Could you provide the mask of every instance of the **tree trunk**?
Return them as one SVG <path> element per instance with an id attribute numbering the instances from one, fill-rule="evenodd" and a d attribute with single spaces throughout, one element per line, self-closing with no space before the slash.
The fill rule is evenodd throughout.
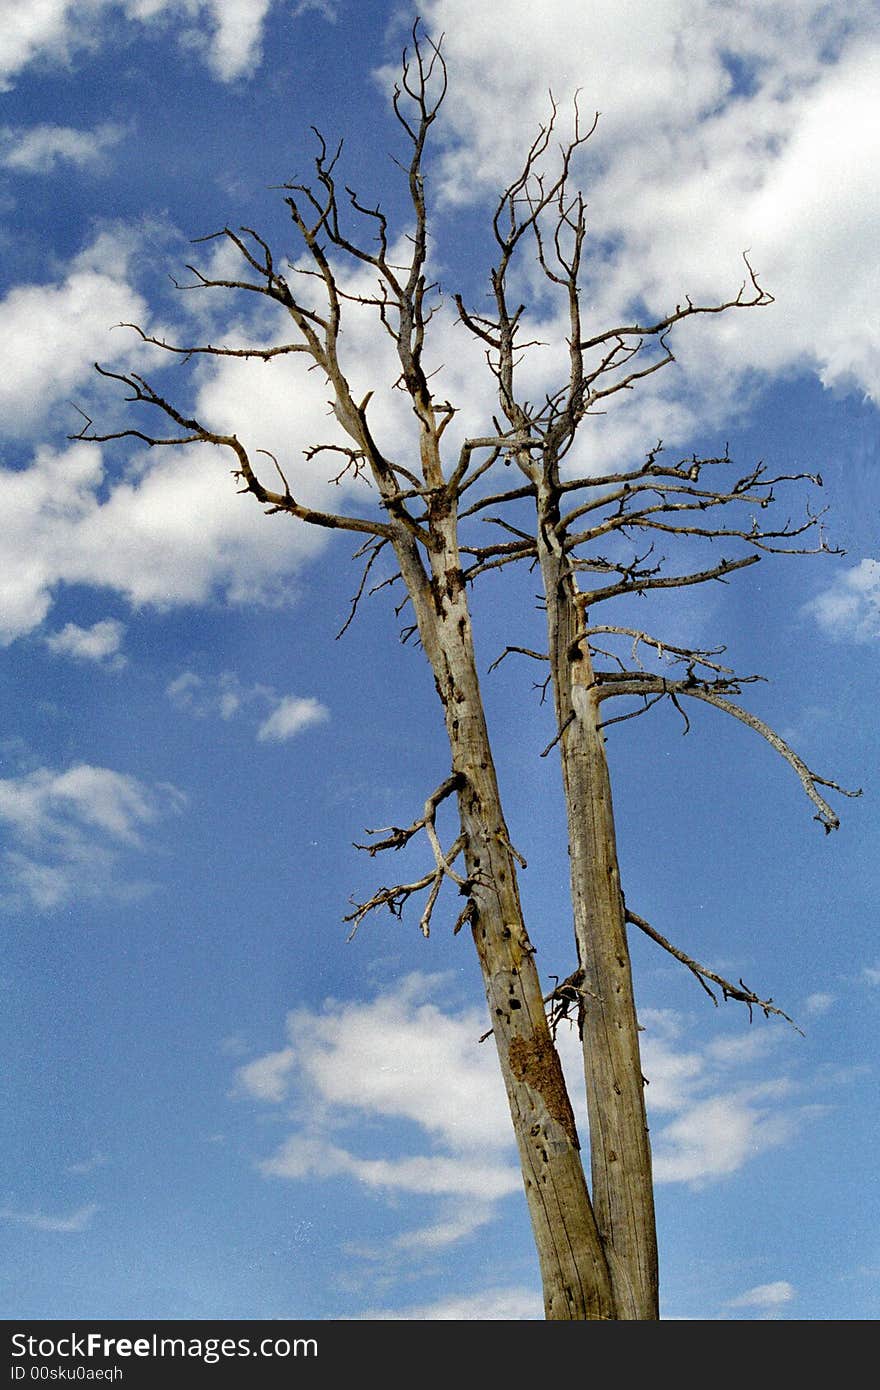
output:
<path id="1" fill-rule="evenodd" d="M 559 514 L 547 496 L 538 496 L 542 515 L 537 537 L 546 599 L 550 660 L 568 824 L 572 904 L 583 991 L 580 1015 L 589 1120 L 593 1208 L 611 1273 L 618 1318 L 653 1321 L 658 1318 L 658 1269 L 651 1161 L 635 1009 L 608 770 L 588 643 L 578 637 L 585 617 L 576 602 L 577 586 L 554 529 Z"/>
<path id="2" fill-rule="evenodd" d="M 430 555 L 432 574 L 429 580 L 411 537 L 400 534 L 395 544 L 405 582 L 413 601 L 421 640 L 432 667 L 444 711 L 454 770 L 460 776 L 459 804 L 472 932 L 481 965 L 492 1027 L 510 1107 L 542 1280 L 547 1320 L 609 1320 L 617 1318 L 608 1263 L 598 1231 L 584 1175 L 577 1132 L 559 1058 L 549 1030 L 540 983 L 522 914 L 513 855 L 503 814 L 476 670 L 471 625 L 452 516 L 445 524 L 435 518 L 433 531 L 439 545 Z"/>

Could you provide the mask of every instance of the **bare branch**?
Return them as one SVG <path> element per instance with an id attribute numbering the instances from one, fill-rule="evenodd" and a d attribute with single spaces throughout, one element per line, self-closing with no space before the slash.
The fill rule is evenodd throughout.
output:
<path id="1" fill-rule="evenodd" d="M 559 728 L 556 734 L 553 738 L 541 752 L 539 756 L 544 759 L 552 750 L 561 739 L 566 730 L 576 718 L 576 714 L 573 709 Z"/>
<path id="2" fill-rule="evenodd" d="M 340 630 L 336 634 L 336 641 L 342 637 L 355 618 L 360 601 L 363 595 L 369 574 L 380 552 L 388 542 L 388 537 L 383 537 L 374 542 L 369 541 L 356 552 L 354 558 L 362 557 L 364 553 L 368 553 L 368 557 L 362 573 L 361 579 L 357 590 L 351 601 L 351 606 L 349 614 Z"/>
<path id="3" fill-rule="evenodd" d="M 710 657 L 724 653 L 725 647 L 704 650 L 680 648 L 634 628 L 603 624 L 587 626 L 576 635 L 575 643 L 603 634 L 628 636 L 633 639 L 631 652 L 632 658 L 641 666 L 638 655 L 638 647 L 642 644 L 655 648 L 660 658 L 683 662 L 733 676 L 733 669 L 711 661 Z M 756 676 L 742 679 L 755 680 Z"/>
<path id="4" fill-rule="evenodd" d="M 384 907 L 395 917 L 401 920 L 404 906 L 410 897 L 426 888 L 430 889 L 419 923 L 422 934 L 427 938 L 430 934 L 430 923 L 444 875 L 451 872 L 451 865 L 464 848 L 464 836 L 459 836 L 444 857 L 443 867 L 437 867 L 420 878 L 409 883 L 380 888 L 370 899 L 360 903 L 354 903 L 354 911 L 346 915 L 343 920 L 354 924 L 347 940 L 353 939 L 363 919 L 370 913 Z"/>
<path id="5" fill-rule="evenodd" d="M 683 587 L 715 580 L 724 582 L 726 575 L 760 561 L 759 555 L 750 555 L 736 560 L 722 559 L 718 565 L 706 570 L 685 575 L 663 576 L 655 575 L 641 579 L 625 579 L 620 583 L 601 589 L 581 593 L 576 596 L 576 601 L 584 610 L 597 603 L 624 593 L 642 592 L 650 589 Z M 577 569 L 587 569 L 596 567 L 589 561 L 574 560 L 573 567 Z"/>
<path id="6" fill-rule="evenodd" d="M 816 819 L 827 833 L 840 827 L 839 818 L 818 790 L 818 786 L 826 787 L 847 797 L 859 797 L 862 789 L 847 790 L 835 782 L 820 776 L 811 770 L 780 735 L 757 716 L 726 699 L 706 682 L 679 680 L 674 681 L 652 675 L 632 675 L 626 679 L 619 679 L 617 673 L 607 673 L 597 692 L 597 698 L 602 701 L 610 696 L 655 694 L 699 699 L 720 709 L 759 733 L 795 771 L 809 799 L 817 808 Z"/>
<path id="7" fill-rule="evenodd" d="M 406 828 L 395 826 L 385 827 L 378 829 L 367 829 L 366 833 L 371 836 L 383 835 L 387 838 L 368 844 L 356 844 L 355 847 L 366 852 L 372 857 L 386 850 L 397 850 L 406 845 L 419 830 L 425 828 L 429 821 L 433 824 L 437 808 L 463 785 L 461 774 L 453 773 L 440 784 L 426 800 L 423 815 Z"/>
<path id="8" fill-rule="evenodd" d="M 268 361 L 275 357 L 297 353 L 310 353 L 310 347 L 304 343 L 289 343 L 266 348 L 237 348 L 221 347 L 211 344 L 182 346 L 170 344 L 165 340 L 146 333 L 137 323 L 121 323 L 116 326 L 134 329 L 145 343 L 155 346 L 169 353 L 180 355 L 187 359 L 197 355 L 207 355 L 219 357 L 233 357 Z"/>
<path id="9" fill-rule="evenodd" d="M 525 655 L 539 661 L 548 661 L 550 656 L 546 653 L 540 653 L 524 647 L 511 645 L 506 647 L 499 657 L 494 660 L 487 669 L 487 672 L 491 672 L 497 668 L 507 655 L 514 653 Z"/>
<path id="10" fill-rule="evenodd" d="M 392 533 L 388 525 L 370 519 L 319 511 L 299 503 L 292 495 L 275 457 L 266 450 L 258 450 L 271 458 L 286 488 L 283 493 L 267 489 L 257 477 L 247 452 L 236 435 L 224 435 L 211 430 L 196 420 L 186 416 L 164 397 L 154 390 L 146 380 L 136 373 L 124 374 L 112 372 L 95 363 L 96 370 L 103 376 L 120 382 L 130 388 L 132 394 L 125 399 L 152 405 L 187 433 L 169 437 L 150 434 L 144 431 L 128 429 L 99 434 L 94 430 L 92 421 L 80 410 L 85 422 L 80 432 L 70 438 L 83 441 L 102 442 L 132 437 L 137 438 L 150 446 L 177 445 L 200 442 L 229 449 L 236 455 L 237 464 L 232 475 L 244 481 L 244 491 L 249 491 L 267 506 L 269 513 L 287 512 L 310 524 L 324 528 L 350 530 L 390 538 Z"/>
<path id="11" fill-rule="evenodd" d="M 647 338 L 662 335 L 671 327 L 689 317 L 722 313 L 736 307 L 763 307 L 775 302 L 774 297 L 760 286 L 757 275 L 749 262 L 747 253 L 742 254 L 749 276 L 734 298 L 715 305 L 696 305 L 687 297 L 684 306 L 678 304 L 674 311 L 659 320 L 645 325 L 635 324 L 624 325 L 609 329 L 580 343 L 581 351 L 587 351 L 614 338 L 631 337 Z"/>
<path id="12" fill-rule="evenodd" d="M 803 1036 L 803 1032 L 785 1012 L 773 1004 L 772 998 L 762 999 L 740 980 L 738 986 L 699 963 L 676 947 L 639 915 L 626 908 L 625 913 L 626 921 L 636 926 L 693 973 L 701 986 L 717 1007 L 718 1000 L 714 992 L 707 983 L 709 979 L 720 988 L 725 1002 L 730 999 L 746 1003 L 751 1021 L 753 1008 L 759 1008 L 767 1018 L 773 1015 L 781 1017 Z"/>

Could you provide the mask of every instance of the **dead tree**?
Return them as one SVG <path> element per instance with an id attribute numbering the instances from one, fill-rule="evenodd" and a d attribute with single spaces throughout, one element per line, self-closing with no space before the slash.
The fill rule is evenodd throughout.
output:
<path id="1" fill-rule="evenodd" d="M 709 308 L 686 303 L 659 322 L 586 335 L 581 324 L 579 286 L 586 227 L 583 199 L 569 191 L 571 161 L 588 134 L 576 130 L 553 177 L 543 174 L 555 121 L 540 131 L 517 178 L 500 198 L 493 224 L 499 255 L 491 276 L 493 308 L 485 317 L 456 299 L 461 322 L 482 341 L 497 385 L 498 414 L 484 434 L 469 438 L 447 459 L 444 436 L 456 410 L 436 394 L 425 363 L 425 348 L 439 295 L 429 278 L 424 151 L 447 87 L 440 46 L 414 32 L 393 106 L 410 151 L 404 167 L 411 211 L 406 262 L 400 266 L 385 214 L 337 182 L 338 159 L 319 135 L 313 182 L 283 184 L 283 197 L 302 253 L 291 281 L 282 273 L 268 241 L 251 228 L 225 228 L 202 241 L 221 240 L 239 257 L 241 277 L 220 278 L 192 266 L 193 288 L 256 295 L 276 306 L 291 337 L 264 347 L 168 343 L 130 324 L 152 345 L 188 359 L 200 354 L 264 360 L 292 354 L 324 375 L 341 436 L 309 448 L 308 460 L 338 460 L 372 484 L 365 515 L 320 511 L 297 500 L 280 461 L 269 454 L 275 481 L 235 434 L 217 433 L 137 375 L 98 370 L 128 387 L 128 398 L 165 418 L 164 432 L 134 427 L 101 434 L 88 419 L 77 437 L 97 441 L 133 438 L 155 447 L 208 443 L 232 454 L 235 478 L 267 509 L 309 525 L 359 533 L 364 570 L 352 617 L 378 556 L 392 553 L 443 710 L 452 766 L 412 823 L 371 833 L 370 856 L 398 849 L 424 833 L 432 854 L 426 873 L 378 890 L 348 915 L 354 927 L 378 908 L 400 916 L 410 898 L 422 896 L 420 927 L 426 937 L 444 884 L 465 899 L 453 930 L 468 926 L 475 942 L 518 1147 L 549 1320 L 657 1318 L 657 1263 L 650 1161 L 626 925 L 639 926 L 692 970 L 705 988 L 776 1014 L 773 1004 L 701 966 L 626 907 L 621 893 L 604 738 L 606 700 L 628 698 L 625 720 L 666 698 L 679 709 L 695 698 L 732 714 L 764 735 L 797 771 L 827 830 L 838 822 L 817 788 L 836 785 L 818 777 L 759 719 L 730 700 L 745 682 L 707 653 L 670 646 L 636 628 L 592 621 L 592 610 L 616 596 L 716 580 L 818 528 L 818 518 L 774 530 L 752 524 L 713 527 L 706 512 L 770 507 L 778 484 L 759 467 L 726 485 L 707 480 L 730 469 L 728 457 L 664 463 L 658 445 L 639 466 L 602 476 L 573 477 L 564 465 L 578 430 L 606 397 L 628 389 L 672 360 L 667 334 L 681 319 L 769 301 L 753 273 L 735 299 Z M 480 574 L 520 561 L 540 571 L 549 643 L 547 653 L 509 646 L 549 662 L 567 807 L 577 971 L 544 997 L 518 893 L 517 866 L 525 866 L 507 831 L 480 689 L 470 614 L 470 593 Z M 341 357 L 342 324 L 352 301 L 374 311 L 378 332 L 389 334 L 418 430 L 418 455 L 401 461 L 394 442 L 378 438 L 370 420 L 370 394 L 357 401 Z M 535 408 L 518 390 L 523 308 L 509 303 L 509 267 L 529 244 L 550 284 L 568 300 L 569 338 L 561 388 Z M 555 1045 L 555 1025 L 574 1008 L 584 1041 L 593 1198 L 584 1175 L 576 1125 Z M 649 549 L 626 556 L 626 543 L 650 531 L 707 543 L 728 537 L 756 553 L 666 575 Z M 375 292 L 355 295 L 344 290 L 339 266 L 348 263 L 375 276 Z M 437 810 L 454 800 L 460 829 L 449 845 L 440 842 Z M 633 659 L 604 665 L 600 640 L 629 642 Z M 498 492 L 494 478 L 514 464 L 523 481 Z M 506 539 L 481 543 L 484 521 L 503 531 Z M 653 651 L 662 669 L 647 670 L 639 657 Z M 598 577 L 598 588 L 579 589 L 583 573 Z"/>
<path id="2" fill-rule="evenodd" d="M 733 298 L 710 306 L 686 300 L 656 322 L 629 322 L 594 333 L 582 319 L 581 278 L 587 227 L 584 196 L 571 186 L 571 161 L 597 125 L 582 130 L 576 102 L 573 134 L 547 169 L 556 109 L 529 149 L 521 172 L 500 197 L 492 223 L 498 255 L 490 275 L 490 310 L 479 314 L 457 299 L 461 321 L 486 347 L 487 362 L 495 378 L 500 418 L 517 441 L 506 453 L 524 479 L 519 485 L 482 496 L 462 513 L 503 529 L 504 540 L 469 547 L 468 581 L 488 569 L 524 561 L 540 569 L 547 624 L 548 652 L 527 654 L 548 661 L 555 708 L 558 744 L 568 819 L 571 892 L 578 961 L 578 1018 L 583 1047 L 589 1118 L 593 1205 L 609 1265 L 619 1317 L 656 1318 L 658 1283 L 651 1166 L 626 926 L 637 925 L 691 968 L 703 985 L 711 977 L 728 997 L 777 1013 L 771 1003 L 706 971 L 627 908 L 620 882 L 604 729 L 668 699 L 688 723 L 684 707 L 692 698 L 713 705 L 761 734 L 794 768 L 826 832 L 839 821 L 818 788 L 844 789 L 818 775 L 762 720 L 728 698 L 759 677 L 743 677 L 714 660 L 724 650 L 700 651 L 674 646 L 635 627 L 594 620 L 595 610 L 612 599 L 719 581 L 769 552 L 804 554 L 828 549 L 819 513 L 775 527 L 764 519 L 784 483 L 822 483 L 818 475 L 769 476 L 762 463 L 737 475 L 728 455 L 666 462 L 659 442 L 637 466 L 580 478 L 566 461 L 586 419 L 604 410 L 608 401 L 674 362 L 670 333 L 684 319 L 772 303 L 746 258 L 746 280 Z M 518 385 L 531 344 L 523 340 L 523 307 L 510 297 L 511 269 L 526 246 L 567 313 L 567 343 L 559 364 L 558 389 L 531 404 Z M 735 547 L 733 556 L 710 555 L 694 569 L 697 548 Z M 628 712 L 608 718 L 606 701 L 629 696 Z M 658 534 L 675 546 L 671 563 L 655 553 Z M 661 669 L 646 670 L 642 654 L 654 655 Z M 628 666 L 619 654 L 622 637 L 631 650 Z"/>

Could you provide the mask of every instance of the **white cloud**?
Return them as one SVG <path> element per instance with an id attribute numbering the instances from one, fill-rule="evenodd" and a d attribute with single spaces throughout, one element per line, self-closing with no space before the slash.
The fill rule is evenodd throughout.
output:
<path id="1" fill-rule="evenodd" d="M 40 1211 L 21 1211 L 9 1208 L 0 1208 L 0 1219 L 41 1231 L 60 1233 L 79 1233 L 88 1227 L 99 1208 L 96 1204 L 89 1204 L 78 1209 L 67 1216 L 49 1216 Z"/>
<path id="2" fill-rule="evenodd" d="M 44 174 L 52 173 L 59 163 L 67 162 L 83 168 L 100 168 L 106 151 L 120 141 L 124 133 L 122 127 L 106 123 L 93 130 L 79 130 L 69 127 L 44 124 L 24 129 L 7 128 L 0 130 L 0 164 L 17 172 Z"/>
<path id="3" fill-rule="evenodd" d="M 836 996 L 826 992 L 816 992 L 808 995 L 804 1002 L 805 1011 L 812 1016 L 819 1016 L 828 1012 L 833 1006 L 836 1001 Z"/>
<path id="4" fill-rule="evenodd" d="M 115 889 L 122 850 L 142 848 L 142 830 L 163 815 L 181 809 L 183 794 L 169 786 L 150 788 L 135 778 L 106 768 L 79 764 L 59 773 L 45 767 L 16 778 L 0 779 L 0 823 L 6 823 L 14 845 L 3 852 L 3 863 L 8 887 L 3 900 L 14 907 L 25 901 L 42 910 L 57 908 L 77 896 L 96 896 Z"/>
<path id="5" fill-rule="evenodd" d="M 799 1116 L 790 1109 L 781 1108 L 779 1102 L 786 1093 L 767 1095 L 765 1087 L 759 1084 L 753 1087 L 740 1087 L 728 1094 L 716 1094 L 692 1101 L 678 1116 L 653 1134 L 654 1175 L 656 1182 L 681 1182 L 699 1185 L 728 1176 L 742 1168 L 749 1159 L 788 1140 L 796 1131 Z"/>
<path id="6" fill-rule="evenodd" d="M 874 102 L 880 65 L 880 22 L 870 0 L 857 0 L 843 12 L 818 0 L 751 0 L 734 6 L 709 0 L 596 0 L 587 21 L 568 0 L 547 0 L 538 26 L 529 0 L 508 0 L 502 18 L 464 0 L 428 0 L 421 10 L 435 32 L 444 31 L 451 86 L 442 128 L 448 141 L 442 175 L 448 197 L 468 200 L 503 186 L 516 171 L 529 139 L 548 112 L 548 88 L 559 100 L 562 129 L 568 125 L 571 95 L 579 88 L 584 112 L 601 111 L 600 124 L 581 165 L 589 206 L 591 269 L 585 302 L 591 323 L 603 326 L 644 300 L 650 312 L 666 310 L 688 294 L 709 303 L 736 288 L 740 253 L 747 248 L 777 302 L 771 309 L 733 315 L 678 333 L 674 346 L 687 374 L 690 409 L 709 424 L 739 407 L 749 390 L 747 371 L 783 372 L 810 367 L 826 385 L 854 386 L 880 401 L 879 333 L 866 307 L 878 301 L 880 267 L 873 251 L 880 199 L 875 173 L 880 147 Z M 652 431 L 671 441 L 676 434 L 673 424 Z M 663 385 L 659 402 L 670 399 L 671 386 Z"/>
<path id="7" fill-rule="evenodd" d="M 0 31 L 0 91 L 9 87 L 15 75 L 34 59 L 67 60 L 81 47 L 96 47 L 103 39 L 103 18 L 120 14 L 132 24 L 138 24 L 147 38 L 158 24 L 176 27 L 181 44 L 201 50 L 210 69 L 221 82 L 251 75 L 261 62 L 263 29 L 268 14 L 276 0 L 30 0 L 29 4 L 9 8 Z M 311 8 L 333 20 L 335 7 L 327 0 L 312 0 L 293 9 L 295 16 Z"/>
<path id="8" fill-rule="evenodd" d="M 137 241 L 134 235 L 121 229 L 103 233 L 72 261 L 65 276 L 52 282 L 14 285 L 0 302 L 0 334 L 5 342 L 15 344 L 15 353 L 8 352 L 0 382 L 0 428 L 7 437 L 28 437 L 38 430 L 50 411 L 93 379 L 96 358 L 114 370 L 141 364 L 145 359 L 143 348 L 132 333 L 108 331 L 122 321 L 150 324 L 146 302 L 126 281 L 128 265 Z"/>
<path id="9" fill-rule="evenodd" d="M 11 85 L 10 78 L 42 51 L 56 57 L 63 56 L 69 15 L 73 7 L 72 0 L 34 0 L 30 5 L 6 5 L 0 33 L 0 90 L 6 90 Z M 82 9 L 95 9 L 87 0 Z"/>
<path id="10" fill-rule="evenodd" d="M 86 628 L 71 622 L 58 632 L 46 635 L 46 644 L 52 651 L 78 659 L 106 665 L 117 670 L 126 664 L 120 648 L 126 625 L 117 620 L 103 619 Z"/>
<path id="11" fill-rule="evenodd" d="M 880 985 L 880 963 L 876 966 L 871 967 L 865 966 L 862 971 L 862 977 L 868 984 L 875 985 Z"/>
<path id="12" fill-rule="evenodd" d="M 104 768 L 81 764 L 58 774 L 42 768 L 19 779 L 0 780 L 0 816 L 20 832 L 32 837 L 59 833 L 69 820 L 100 828 L 118 840 L 137 843 L 139 826 L 153 819 L 155 814 L 149 795 L 143 785 L 133 778 Z"/>
<path id="13" fill-rule="evenodd" d="M 295 1060 L 294 1048 L 287 1047 L 276 1052 L 265 1055 L 243 1066 L 239 1071 L 237 1077 L 239 1091 L 259 1100 L 274 1102 L 280 1102 L 286 1094 Z"/>
<path id="14" fill-rule="evenodd" d="M 366 1002 L 328 1000 L 322 1009 L 300 1008 L 288 1014 L 286 1046 L 251 1061 L 237 1070 L 235 1093 L 266 1103 L 291 1105 L 295 1129 L 259 1167 L 266 1176 L 290 1180 L 349 1182 L 392 1199 L 411 1194 L 437 1203 L 437 1210 L 420 1227 L 400 1231 L 384 1249 L 400 1256 L 439 1249 L 469 1236 L 495 1216 L 499 1202 L 521 1190 L 506 1100 L 494 1050 L 475 1041 L 486 1030 L 481 1011 L 447 1005 L 448 977 L 413 973 Z M 683 1043 L 684 1021 L 670 1010 L 647 1010 L 643 1013 L 642 1054 L 658 1182 L 700 1185 L 729 1177 L 760 1153 L 787 1140 L 813 1111 L 792 1104 L 790 1084 L 783 1078 L 743 1077 L 763 1059 L 764 1047 L 740 1046 L 741 1034 L 725 1034 L 700 1047 Z M 583 1111 L 582 1059 L 575 1031 L 562 1031 L 558 1039 L 577 1114 Z M 370 1154 L 358 1152 L 359 1144 L 346 1141 L 345 1130 L 368 1121 L 373 1133 Z M 375 1133 L 380 1124 L 388 1139 L 382 1157 L 375 1157 Z"/>
<path id="15" fill-rule="evenodd" d="M 127 598 L 132 605 L 168 606 L 204 602 L 218 592 L 237 603 L 290 596 L 290 578 L 324 543 L 313 531 L 278 518 L 266 519 L 259 507 L 238 496 L 219 458 L 209 450 L 180 451 L 173 460 L 164 456 L 138 478 L 106 484 L 104 457 L 98 446 L 82 444 L 60 451 L 41 446 L 27 468 L 0 468 L 0 504 L 10 522 L 0 534 L 0 642 L 7 643 L 39 626 L 48 613 L 58 585 L 80 583 L 109 589 Z"/>
<path id="16" fill-rule="evenodd" d="M 805 606 L 805 611 L 813 616 L 822 630 L 832 639 L 868 642 L 880 637 L 880 561 L 866 557 L 855 565 L 839 573 L 829 587 Z"/>
<path id="17" fill-rule="evenodd" d="M 219 80 L 227 81 L 246 74 L 259 65 L 261 58 L 261 41 L 264 22 L 273 0 L 207 0 L 206 6 L 213 31 L 208 46 L 208 61 Z"/>
<path id="18" fill-rule="evenodd" d="M 490 1289 L 469 1295 L 448 1296 L 433 1303 L 400 1309 L 386 1309 L 370 1310 L 359 1315 L 360 1320 L 452 1320 L 456 1321 L 473 1320 L 485 1321 L 494 1320 L 542 1320 L 544 1316 L 542 1299 L 538 1291 L 515 1287 Z"/>
<path id="19" fill-rule="evenodd" d="M 368 1188 L 443 1197 L 454 1196 L 490 1203 L 518 1190 L 522 1182 L 516 1169 L 496 1163 L 476 1161 L 471 1154 L 466 1162 L 461 1156 L 422 1155 L 397 1159 L 369 1159 L 357 1156 L 322 1139 L 312 1139 L 293 1136 L 285 1142 L 275 1155 L 261 1164 L 261 1170 L 269 1176 L 300 1179 L 307 1177 L 351 1176 Z M 469 1234 L 473 1227 L 472 1223 L 464 1222 L 460 1234 Z"/>
<path id="20" fill-rule="evenodd" d="M 447 977 L 412 974 L 367 1002 L 328 1001 L 319 1013 L 305 1008 L 292 1011 L 287 1020 L 289 1046 L 243 1066 L 236 1074 L 237 1090 L 264 1101 L 301 1097 L 306 1108 L 302 1125 L 259 1167 L 267 1176 L 290 1179 L 346 1179 L 391 1198 L 412 1193 L 438 1202 L 437 1217 L 420 1227 L 403 1231 L 392 1244 L 398 1251 L 433 1250 L 467 1237 L 493 1217 L 497 1201 L 521 1189 L 521 1177 L 511 1158 L 512 1141 L 506 1102 L 494 1052 L 476 1041 L 485 1029 L 482 1017 L 476 1010 L 448 1011 L 438 1005 L 449 984 Z M 407 1121 L 421 1131 L 424 1151 L 380 1158 L 361 1155 L 339 1143 L 339 1129 L 367 1118 L 376 1122 Z"/>
<path id="21" fill-rule="evenodd" d="M 275 709 L 260 726 L 257 735 L 260 741 L 280 742 L 285 741 L 307 728 L 328 720 L 328 711 L 313 697 L 303 697 L 288 696 L 281 698 Z"/>
<path id="22" fill-rule="evenodd" d="M 175 707 L 199 718 L 217 714 L 226 721 L 257 706 L 270 712 L 259 719 L 255 736 L 262 742 L 285 741 L 307 728 L 326 721 L 330 714 L 315 697 L 281 696 L 271 687 L 259 683 L 245 688 L 233 672 L 224 672 L 217 678 L 204 678 L 191 671 L 185 671 L 169 683 L 166 692 Z"/>
<path id="23" fill-rule="evenodd" d="M 724 1305 L 732 1308 L 744 1308 L 753 1307 L 767 1310 L 777 1308 L 790 1302 L 796 1297 L 796 1290 L 789 1281 L 781 1280 L 753 1287 Z"/>

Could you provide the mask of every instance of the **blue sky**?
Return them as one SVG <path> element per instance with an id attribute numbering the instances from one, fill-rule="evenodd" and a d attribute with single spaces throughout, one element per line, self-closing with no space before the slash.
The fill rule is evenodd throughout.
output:
<path id="1" fill-rule="evenodd" d="M 312 124 L 345 143 L 345 178 L 406 225 L 388 92 L 415 9 L 358 0 L 51 0 L 9 11 L 0 27 L 0 309 L 4 362 L 0 383 L 0 893 L 7 944 L 2 968 L 6 1138 L 0 1193 L 0 1308 L 5 1318 L 540 1318 L 542 1305 L 505 1105 L 486 1028 L 479 970 L 466 932 L 453 938 L 454 900 L 424 942 L 414 914 L 366 921 L 350 943 L 342 917 L 384 872 L 352 847 L 366 827 L 408 823 L 449 768 L 440 712 L 422 653 L 401 643 L 388 589 L 371 598 L 337 642 L 358 578 L 351 541 L 317 536 L 237 495 L 225 460 L 208 451 L 167 452 L 71 443 L 83 410 L 111 429 L 131 420 L 91 363 L 144 371 L 210 419 L 283 458 L 307 498 L 345 508 L 356 495 L 302 458 L 327 424 L 323 385 L 283 365 L 169 364 L 116 324 L 135 321 L 178 342 L 263 337 L 273 328 L 248 305 L 174 291 L 190 259 L 223 268 L 216 248 L 188 244 L 224 224 L 257 226 L 286 254 L 297 254 L 275 184 L 309 172 Z M 537 29 L 533 4 L 425 0 L 424 23 L 445 35 L 451 89 L 428 169 L 439 283 L 478 300 L 491 254 L 485 214 L 555 97 L 603 113 L 580 170 L 590 214 L 589 313 L 600 328 L 625 311 L 735 294 L 746 249 L 776 303 L 681 329 L 675 366 L 586 430 L 577 463 L 594 471 L 639 459 L 659 437 L 681 454 L 728 445 L 738 463 L 822 473 L 829 537 L 846 555 L 766 559 L 729 583 L 654 606 L 649 627 L 684 645 L 726 643 L 738 667 L 769 676 L 747 699 L 821 773 L 866 793 L 841 805 L 841 831 L 823 836 L 791 770 L 746 729 L 701 706 L 686 739 L 673 709 L 609 731 L 621 857 L 628 903 L 695 958 L 775 999 L 805 1031 L 710 1002 L 690 975 L 643 938 L 632 942 L 657 1178 L 664 1317 L 705 1320 L 874 1319 L 880 1262 L 874 1165 L 880 951 L 875 936 L 878 741 L 874 697 L 880 629 L 880 370 L 876 95 L 880 26 L 871 3 L 547 0 Z M 544 980 L 572 970 L 561 791 L 530 663 L 510 657 L 484 684 L 512 840 L 529 861 L 520 887 Z M 482 668 L 509 642 L 541 645 L 532 579 L 504 570 L 473 597 Z M 434 359 L 467 427 L 482 432 L 492 384 L 445 309 L 435 322 Z M 372 324 L 352 314 L 347 342 L 352 377 L 376 392 L 376 426 L 406 443 L 408 424 Z M 538 337 L 537 381 L 559 345 L 554 309 L 524 277 Z M 559 1035 L 578 1095 L 575 1040 Z"/>

